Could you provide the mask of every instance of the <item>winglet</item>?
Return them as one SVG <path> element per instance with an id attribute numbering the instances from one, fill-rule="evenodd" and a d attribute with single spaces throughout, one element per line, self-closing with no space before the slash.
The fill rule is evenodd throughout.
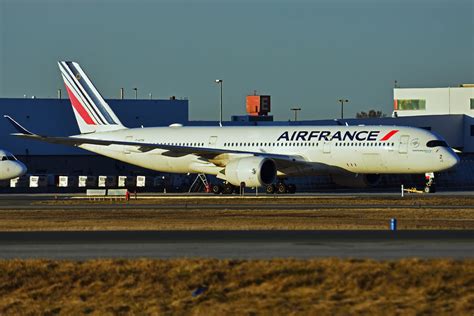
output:
<path id="1" fill-rule="evenodd" d="M 31 132 L 22 126 L 12 118 L 10 116 L 6 115 L 4 115 L 4 119 L 5 117 L 14 127 L 20 134 L 27 135 L 35 135 L 35 134 Z"/>

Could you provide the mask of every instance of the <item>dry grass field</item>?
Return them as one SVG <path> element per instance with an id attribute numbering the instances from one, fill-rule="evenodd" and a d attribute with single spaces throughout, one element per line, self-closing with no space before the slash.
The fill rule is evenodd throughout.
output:
<path id="1" fill-rule="evenodd" d="M 432 260 L 410 259 L 395 261 L 351 260 L 330 259 L 310 260 L 276 259 L 255 261 L 199 259 L 153 260 L 143 259 L 139 260 L 96 260 L 81 262 L 72 261 L 18 260 L 0 261 L 0 314 L 5 315 L 76 315 L 80 314 L 103 315 L 153 314 L 158 315 L 373 315 L 472 315 L 474 308 L 474 261 Z M 193 291 L 200 287 L 205 289 L 201 295 L 193 296 Z"/>
<path id="2" fill-rule="evenodd" d="M 244 197 L 220 195 L 192 195 L 188 196 L 182 195 L 162 195 L 158 197 L 143 195 L 139 195 L 135 200 L 132 193 L 132 197 L 128 204 L 141 205 L 186 205 L 191 208 L 194 205 L 210 204 L 235 205 L 243 204 L 248 205 L 265 203 L 269 205 L 288 204 L 311 205 L 317 206 L 338 205 L 383 205 L 390 204 L 401 205 L 432 206 L 441 205 L 474 206 L 474 196 L 470 195 L 462 196 L 434 195 L 418 194 L 407 194 L 403 197 L 391 195 L 379 197 L 375 195 L 326 195 L 302 196 L 280 195 L 270 195 L 262 194 L 258 196 L 248 195 Z M 77 198 L 39 201 L 35 204 L 42 205 L 80 205 L 89 204 L 91 205 L 116 203 L 115 199 L 99 199 L 81 198 Z"/>
<path id="3" fill-rule="evenodd" d="M 132 200 L 128 202 L 75 200 L 57 200 L 37 202 L 27 209 L 0 209 L 0 231 L 88 230 L 259 230 L 263 229 L 274 230 L 293 230 L 357 229 L 384 230 L 388 228 L 390 218 L 397 217 L 399 229 L 474 229 L 474 197 L 466 197 L 422 196 L 414 195 L 403 198 L 397 197 L 378 198 L 366 197 L 275 197 L 249 198 L 203 197 L 182 198 L 176 197 Z M 213 204 L 212 208 L 202 207 Z"/>

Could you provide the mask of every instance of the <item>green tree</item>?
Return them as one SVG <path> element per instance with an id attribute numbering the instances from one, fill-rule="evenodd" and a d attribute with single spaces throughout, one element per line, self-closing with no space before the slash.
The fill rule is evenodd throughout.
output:
<path id="1" fill-rule="evenodd" d="M 362 111 L 357 113 L 356 116 L 356 118 L 362 119 L 363 118 L 377 118 L 386 117 L 386 115 L 381 111 L 371 109 L 367 112 Z"/>

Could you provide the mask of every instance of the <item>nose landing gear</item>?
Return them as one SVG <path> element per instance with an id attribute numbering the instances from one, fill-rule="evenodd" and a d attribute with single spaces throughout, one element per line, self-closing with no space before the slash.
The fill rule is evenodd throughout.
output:
<path id="1" fill-rule="evenodd" d="M 435 178 L 434 173 L 425 173 L 425 181 L 426 179 L 424 190 L 422 190 L 426 193 L 432 193 L 436 192 L 435 182 Z"/>

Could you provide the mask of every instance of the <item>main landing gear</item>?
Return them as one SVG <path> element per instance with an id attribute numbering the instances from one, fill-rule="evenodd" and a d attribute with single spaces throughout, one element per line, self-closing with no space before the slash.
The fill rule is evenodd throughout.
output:
<path id="1" fill-rule="evenodd" d="M 265 188 L 265 192 L 268 194 L 288 194 L 286 193 L 294 194 L 296 191 L 296 186 L 293 184 L 287 184 L 282 181 L 275 184 L 267 185 Z M 220 184 L 213 184 L 211 187 L 211 192 L 215 194 L 225 194 L 223 195 L 239 194 L 240 188 L 229 183 L 224 183 Z"/>
<path id="2" fill-rule="evenodd" d="M 239 191 L 239 188 L 229 183 L 225 183 L 221 184 L 213 184 L 211 188 L 212 193 L 217 194 L 222 194 L 220 193 L 227 195 L 240 192 Z"/>
<path id="3" fill-rule="evenodd" d="M 294 194 L 296 191 L 296 186 L 293 184 L 286 184 L 282 181 L 281 181 L 276 184 L 271 184 L 266 186 L 266 193 L 268 194 L 272 194 L 276 193 L 279 194 L 283 194 L 287 193 Z"/>
<path id="4" fill-rule="evenodd" d="M 425 186 L 423 191 L 426 193 L 432 193 L 436 192 L 435 182 L 435 178 L 434 173 L 425 173 Z"/>

